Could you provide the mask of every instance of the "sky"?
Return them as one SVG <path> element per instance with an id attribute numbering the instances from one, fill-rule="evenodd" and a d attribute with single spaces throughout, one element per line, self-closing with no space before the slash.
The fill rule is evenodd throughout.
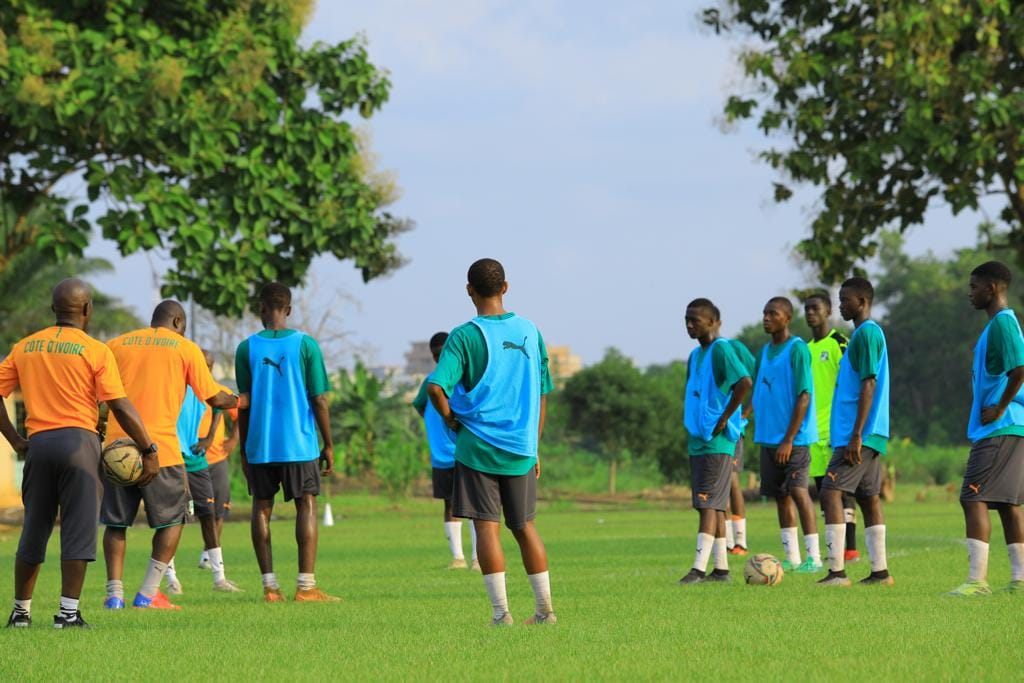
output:
<path id="1" fill-rule="evenodd" d="M 391 98 L 367 124 L 380 168 L 396 171 L 403 197 L 389 210 L 414 220 L 417 228 L 397 241 L 409 263 L 390 276 L 365 284 L 349 264 L 321 257 L 313 267 L 320 302 L 339 297 L 341 322 L 354 346 L 371 364 L 401 365 L 411 342 L 465 322 L 475 314 L 464 288 L 467 267 L 479 257 L 494 257 L 504 264 L 510 287 L 505 307 L 536 322 L 549 345 L 568 345 L 588 363 L 596 362 L 614 345 L 642 366 L 686 357 L 694 346 L 681 324 L 686 302 L 701 295 L 713 299 L 723 312 L 723 333 L 730 334 L 757 320 L 767 298 L 810 284 L 808 271 L 790 258 L 794 245 L 807 234 L 815 193 L 801 190 L 787 205 L 771 201 L 773 172 L 755 158 L 768 143 L 752 125 L 724 131 L 719 116 L 727 94 L 742 81 L 735 59 L 740 43 L 706 33 L 697 18 L 701 3 L 657 0 L 633 3 L 559 0 L 377 0 L 361 4 L 321 0 L 302 40 L 336 42 L 364 33 L 373 63 L 390 70 Z M 146 318 L 155 300 L 151 287 L 125 287 L 126 281 L 152 281 L 151 260 L 158 271 L 168 265 L 141 255 L 121 259 L 112 243 L 96 239 L 89 252 L 115 261 L 117 275 L 92 278 L 96 287 L 120 297 Z M 978 217 L 964 215 L 955 220 L 936 208 L 925 225 L 908 233 L 907 250 L 916 255 L 930 249 L 940 254 L 975 242 Z"/>

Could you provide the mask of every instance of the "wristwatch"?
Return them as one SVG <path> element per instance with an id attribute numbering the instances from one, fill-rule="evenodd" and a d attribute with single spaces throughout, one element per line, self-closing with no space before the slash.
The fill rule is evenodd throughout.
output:
<path id="1" fill-rule="evenodd" d="M 145 456 L 156 455 L 158 451 L 158 447 L 155 442 L 150 444 L 150 446 L 145 449 L 141 451 L 141 455 L 145 457 Z"/>

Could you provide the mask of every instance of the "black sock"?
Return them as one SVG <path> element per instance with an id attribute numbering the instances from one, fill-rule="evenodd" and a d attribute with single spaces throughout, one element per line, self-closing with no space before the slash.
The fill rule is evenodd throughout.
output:
<path id="1" fill-rule="evenodd" d="M 846 550 L 857 550 L 856 543 L 856 523 L 848 522 L 846 525 Z"/>

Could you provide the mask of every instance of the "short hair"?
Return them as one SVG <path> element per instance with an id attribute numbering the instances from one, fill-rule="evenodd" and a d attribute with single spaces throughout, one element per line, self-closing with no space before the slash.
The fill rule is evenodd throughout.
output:
<path id="1" fill-rule="evenodd" d="M 484 258 L 476 261 L 469 268 L 467 276 L 468 282 L 481 297 L 492 297 L 500 294 L 505 281 L 505 272 L 501 263 L 494 259 Z"/>
<path id="2" fill-rule="evenodd" d="M 430 339 L 429 342 L 429 347 L 432 349 L 443 347 L 446 342 L 448 337 L 448 333 L 443 331 L 435 333 Z"/>
<path id="3" fill-rule="evenodd" d="M 851 277 L 842 283 L 841 288 L 851 290 L 857 294 L 864 297 L 869 303 L 873 303 L 874 289 L 872 285 L 867 279 L 860 277 Z"/>
<path id="4" fill-rule="evenodd" d="M 151 320 L 151 324 L 158 325 L 171 322 L 177 316 L 185 317 L 185 311 L 183 306 L 176 300 L 169 299 L 160 302 L 154 309 Z"/>
<path id="5" fill-rule="evenodd" d="M 805 297 L 804 302 L 805 306 L 811 303 L 812 301 L 817 300 L 821 301 L 830 312 L 832 308 L 831 295 L 823 290 L 813 292 Z"/>
<path id="6" fill-rule="evenodd" d="M 686 309 L 698 309 L 708 314 L 712 321 L 716 321 L 720 320 L 720 310 L 708 298 L 697 298 L 688 303 Z"/>
<path id="7" fill-rule="evenodd" d="M 779 304 L 788 315 L 792 318 L 794 313 L 792 302 L 787 297 L 779 296 L 774 296 L 768 300 L 767 304 Z"/>
<path id="8" fill-rule="evenodd" d="M 287 286 L 279 282 L 272 282 L 263 286 L 260 291 L 259 296 L 260 303 L 273 310 L 280 310 L 291 306 L 291 291 Z"/>
<path id="9" fill-rule="evenodd" d="M 1012 274 L 1009 268 L 1003 263 L 999 261 L 994 260 L 983 263 L 972 270 L 971 275 L 989 282 L 1009 285 L 1012 280 Z"/>

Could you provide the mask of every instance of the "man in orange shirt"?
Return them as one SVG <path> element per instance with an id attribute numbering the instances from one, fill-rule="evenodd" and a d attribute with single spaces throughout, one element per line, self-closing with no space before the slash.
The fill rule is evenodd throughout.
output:
<path id="1" fill-rule="evenodd" d="M 4 404 L 0 401 L 0 432 L 17 451 L 26 455 L 22 492 L 25 511 L 24 523 L 15 562 L 15 602 L 7 627 L 28 627 L 31 623 L 31 597 L 59 508 L 61 517 L 61 554 L 62 588 L 59 614 L 54 616 L 54 628 L 87 627 L 78 607 L 88 563 L 96 559 L 96 521 L 98 517 L 100 441 L 97 434 L 98 402 L 105 402 L 136 443 L 149 445 L 140 484 L 145 485 L 157 475 L 156 449 L 132 403 L 127 399 L 114 357 L 106 346 L 86 333 L 93 309 L 91 288 L 79 279 L 62 280 L 53 290 L 52 309 L 56 316 L 56 324 L 20 340 L 0 365 L 0 395 L 7 397 L 20 386 L 26 405 L 28 440 L 21 436 L 11 422 Z"/>
<path id="2" fill-rule="evenodd" d="M 160 581 L 176 551 L 189 504 L 189 492 L 177 431 L 177 421 L 188 386 L 211 407 L 225 409 L 237 406 L 237 397 L 220 389 L 213 379 L 198 346 L 184 337 L 187 316 L 179 302 L 167 300 L 155 307 L 150 327 L 124 334 L 108 342 L 119 367 L 128 396 L 136 403 L 158 446 L 159 473 L 147 487 L 105 485 L 100 520 L 105 525 L 104 552 L 107 568 L 107 609 L 124 608 L 123 569 L 126 541 L 125 529 L 133 524 L 141 501 L 145 501 L 147 521 L 154 530 L 151 559 L 141 586 L 133 602 L 133 607 L 176 609 L 159 590 Z M 110 423 L 107 436 L 110 441 L 124 436 L 124 426 L 115 420 Z"/>

